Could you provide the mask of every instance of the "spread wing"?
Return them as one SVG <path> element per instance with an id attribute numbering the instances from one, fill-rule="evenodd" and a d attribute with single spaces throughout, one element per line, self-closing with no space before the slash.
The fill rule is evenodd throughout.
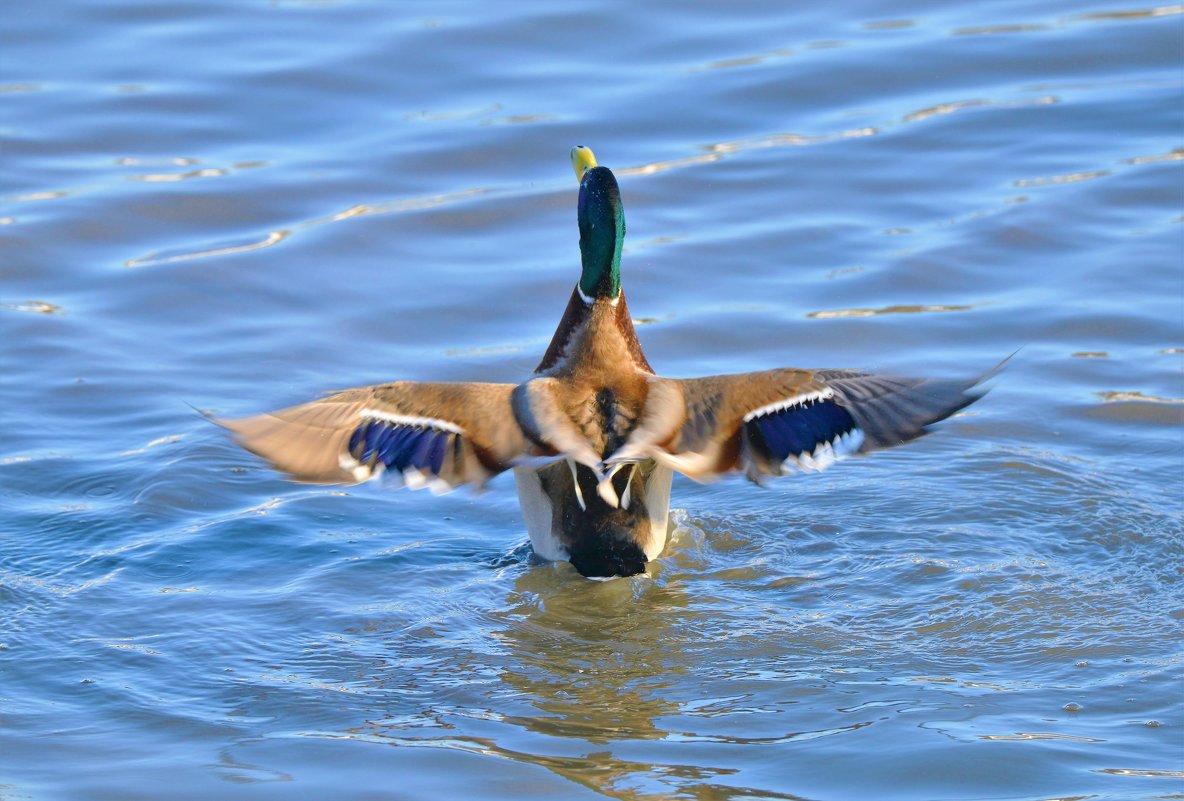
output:
<path id="1" fill-rule="evenodd" d="M 231 431 L 244 448 L 262 457 L 298 481 L 314 483 L 357 483 L 383 472 L 399 474 L 409 487 L 427 486 L 441 492 L 469 482 L 479 486 L 520 459 L 544 454 L 539 446 L 528 441 L 515 421 L 511 400 L 514 384 L 398 382 L 347 390 L 313 402 L 243 419 L 216 421 Z"/>
<path id="2" fill-rule="evenodd" d="M 927 427 L 975 401 L 983 393 L 975 389 L 981 379 L 966 381 L 910 379 L 868 374 L 854 371 L 781 369 L 770 371 L 682 380 L 651 378 L 645 414 L 625 445 L 608 459 L 609 464 L 652 458 L 699 481 L 709 480 L 729 471 L 742 471 L 753 480 L 800 470 L 819 470 L 848 455 L 901 444 L 926 433 Z"/>

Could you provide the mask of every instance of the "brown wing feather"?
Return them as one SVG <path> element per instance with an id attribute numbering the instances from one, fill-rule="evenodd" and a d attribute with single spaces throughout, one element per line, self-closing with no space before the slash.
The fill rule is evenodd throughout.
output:
<path id="1" fill-rule="evenodd" d="M 926 433 L 927 427 L 973 402 L 982 394 L 973 390 L 978 381 L 936 381 L 899 378 L 838 370 L 817 371 L 787 368 L 768 371 L 690 379 L 651 379 L 646 412 L 627 443 L 608 460 L 609 464 L 652 457 L 698 481 L 709 480 L 732 470 L 743 471 L 755 480 L 765 475 L 779 475 L 791 469 L 820 469 L 847 452 L 862 452 L 900 444 Z"/>
<path id="2" fill-rule="evenodd" d="M 814 379 L 812 371 L 785 369 L 742 374 L 710 376 L 692 379 L 651 378 L 645 413 L 627 443 L 609 459 L 609 463 L 652 457 L 698 481 L 706 481 L 742 466 L 744 448 L 741 433 L 744 416 L 754 409 L 811 390 Z"/>
<path id="3" fill-rule="evenodd" d="M 347 390 L 313 402 L 243 419 L 216 421 L 232 432 L 243 447 L 262 457 L 297 480 L 314 483 L 355 483 L 370 476 L 375 463 L 361 464 L 350 454 L 349 445 L 360 425 L 376 420 L 392 427 L 423 428 L 448 439 L 439 468 L 431 474 L 450 487 L 466 483 L 480 484 L 524 456 L 536 455 L 538 448 L 527 441 L 516 424 L 511 404 L 512 384 L 398 382 Z"/>

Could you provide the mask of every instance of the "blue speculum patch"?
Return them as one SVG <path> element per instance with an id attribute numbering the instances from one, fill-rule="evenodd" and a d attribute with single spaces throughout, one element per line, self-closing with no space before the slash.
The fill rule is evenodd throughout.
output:
<path id="1" fill-rule="evenodd" d="M 352 434 L 349 443 L 349 453 L 362 464 L 383 463 L 387 469 L 401 472 L 409 468 L 425 470 L 437 475 L 443 464 L 450 438 L 456 436 L 451 432 L 434 429 L 430 427 L 400 425 L 380 420 L 370 420 L 359 425 Z"/>
<path id="2" fill-rule="evenodd" d="M 818 445 L 831 442 L 837 438 L 856 429 L 857 424 L 847 410 L 832 400 L 822 400 L 791 407 L 764 415 L 748 423 L 749 430 L 757 432 L 770 457 L 780 462 L 790 457 L 813 452 Z"/>

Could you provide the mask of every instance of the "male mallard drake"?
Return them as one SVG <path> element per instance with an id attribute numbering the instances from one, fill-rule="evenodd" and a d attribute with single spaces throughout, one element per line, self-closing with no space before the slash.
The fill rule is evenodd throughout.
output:
<path id="1" fill-rule="evenodd" d="M 481 486 L 493 476 L 513 467 L 526 526 L 535 552 L 546 559 L 568 559 L 586 577 L 639 574 L 665 547 L 672 470 L 702 482 L 738 470 L 754 481 L 799 470 L 819 470 L 845 456 L 904 443 L 979 397 L 977 382 L 903 379 L 845 370 L 784 369 L 679 380 L 657 376 L 642 353 L 621 287 L 619 269 L 626 222 L 614 173 L 598 164 L 589 148 L 576 147 L 571 156 L 580 183 L 578 211 L 582 273 L 548 349 L 532 376 L 522 384 L 397 382 L 348 390 L 307 404 L 249 418 L 222 422 L 244 446 L 302 482 L 354 483 L 393 471 L 409 486 L 443 491 L 468 483 Z"/>

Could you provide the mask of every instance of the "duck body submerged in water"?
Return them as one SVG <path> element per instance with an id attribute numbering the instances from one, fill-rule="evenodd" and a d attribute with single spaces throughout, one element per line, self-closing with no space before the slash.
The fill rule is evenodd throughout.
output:
<path id="1" fill-rule="evenodd" d="M 578 213 L 582 273 L 551 342 L 534 374 L 522 384 L 398 382 L 347 390 L 310 403 L 244 419 L 219 421 L 246 447 L 301 482 L 355 483 L 393 472 L 408 486 L 444 491 L 466 484 L 481 486 L 500 472 L 513 469 L 526 525 L 535 553 L 549 560 L 568 559 L 581 574 L 594 578 L 637 574 L 665 548 L 672 476 L 675 470 L 701 482 L 739 471 L 755 481 L 800 470 L 821 470 L 842 457 L 904 443 L 980 397 L 979 381 L 916 380 L 841 370 L 782 369 L 679 380 L 657 376 L 642 353 L 621 287 L 620 260 L 626 228 L 617 180 L 585 147 L 576 147 L 571 156 L 580 183 Z"/>

